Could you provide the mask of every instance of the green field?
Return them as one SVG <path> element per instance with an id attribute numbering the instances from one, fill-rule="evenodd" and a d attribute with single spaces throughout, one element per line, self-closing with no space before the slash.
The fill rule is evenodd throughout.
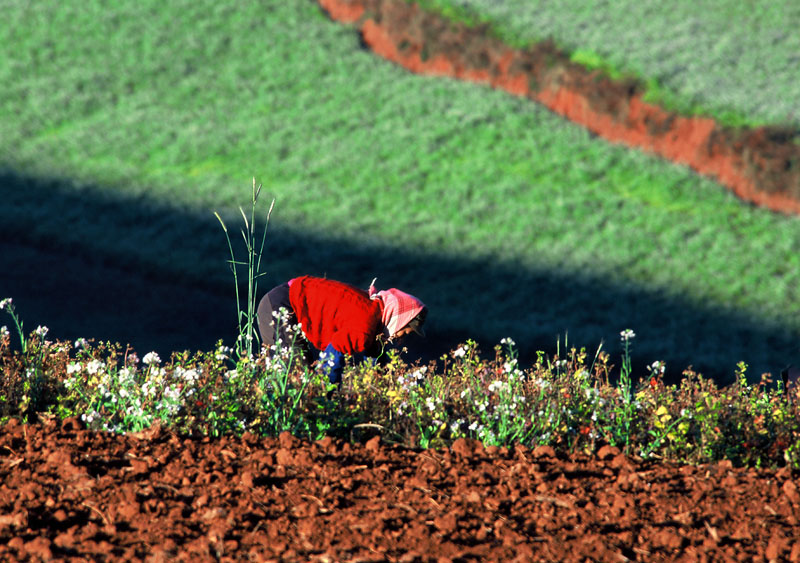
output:
<path id="1" fill-rule="evenodd" d="M 494 29 L 495 33 L 509 42 L 520 46 L 550 38 L 581 61 L 639 77 L 650 86 L 649 98 L 682 112 L 710 114 L 729 124 L 789 124 L 800 127 L 800 82 L 797 77 L 800 63 L 800 4 L 791 0 L 738 2 L 734 0 L 679 1 L 666 3 L 644 2 L 607 2 L 600 0 L 566 0 L 562 1 L 494 0 L 424 0 L 432 8 L 468 22 L 488 22 Z"/>
<path id="2" fill-rule="evenodd" d="M 219 209 L 232 224 L 248 197 L 253 175 L 277 201 L 266 260 L 268 286 L 300 273 L 325 274 L 365 286 L 377 275 L 380 286 L 396 285 L 420 296 L 431 307 L 429 334 L 471 335 L 492 343 L 511 335 L 524 350 L 554 345 L 558 336 L 593 349 L 603 338 L 613 349 L 620 330 L 633 327 L 637 334 L 634 355 L 645 362 L 667 358 L 679 371 L 689 362 L 725 380 L 739 360 L 774 372 L 800 353 L 800 220 L 743 205 L 719 186 L 678 166 L 601 141 L 530 102 L 471 84 L 413 75 L 362 50 L 353 30 L 329 21 L 314 2 L 267 2 L 258 3 L 144 2 L 110 10 L 99 3 L 6 3 L 4 13 L 10 23 L 0 29 L 0 208 L 0 235 L 130 266 L 141 273 L 182 283 L 222 287 L 229 282 L 224 238 L 211 212 Z"/>

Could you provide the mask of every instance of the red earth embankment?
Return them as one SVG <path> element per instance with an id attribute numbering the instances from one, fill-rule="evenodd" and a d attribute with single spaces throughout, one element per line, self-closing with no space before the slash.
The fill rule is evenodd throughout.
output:
<path id="1" fill-rule="evenodd" d="M 403 0 L 317 0 L 332 19 L 354 25 L 361 33 L 364 43 L 377 54 L 416 73 L 449 76 L 485 84 L 534 100 L 607 140 L 642 149 L 691 168 L 701 174 L 711 177 L 744 200 L 783 213 L 800 213 L 800 144 L 796 143 L 797 131 L 776 126 L 744 129 L 725 127 L 706 117 L 685 117 L 643 101 L 643 86 L 632 79 L 616 81 L 572 62 L 549 41 L 520 50 L 508 47 L 489 33 L 486 26 L 469 27 L 446 19 Z"/>
<path id="2" fill-rule="evenodd" d="M 517 561 L 800 561 L 800 491 L 791 470 L 737 469 L 728 463 L 682 467 L 628 458 L 614 448 L 603 447 L 594 455 L 559 456 L 549 447 L 485 448 L 475 441 L 459 440 L 444 450 L 415 450 L 383 445 L 378 437 L 356 444 L 330 438 L 308 443 L 284 434 L 267 440 L 250 435 L 217 439 L 179 436 L 159 427 L 128 436 L 86 430 L 76 418 L 25 426 L 13 420 L 0 428 L 0 561 L 373 561 L 434 562 Z"/>

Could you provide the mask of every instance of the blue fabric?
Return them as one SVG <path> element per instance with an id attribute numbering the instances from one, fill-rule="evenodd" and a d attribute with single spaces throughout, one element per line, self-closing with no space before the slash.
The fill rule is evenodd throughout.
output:
<path id="1" fill-rule="evenodd" d="M 341 377 L 345 362 L 345 355 L 334 348 L 330 343 L 320 355 L 320 363 L 322 371 L 327 375 L 331 383 L 341 383 Z"/>
<path id="2" fill-rule="evenodd" d="M 320 353 L 320 363 L 323 373 L 328 376 L 331 383 L 340 384 L 343 370 L 345 363 L 345 354 L 335 349 L 332 344 L 329 344 L 324 351 Z M 365 355 L 362 353 L 352 355 L 355 365 L 365 361 L 374 366 L 376 363 L 376 359 Z"/>

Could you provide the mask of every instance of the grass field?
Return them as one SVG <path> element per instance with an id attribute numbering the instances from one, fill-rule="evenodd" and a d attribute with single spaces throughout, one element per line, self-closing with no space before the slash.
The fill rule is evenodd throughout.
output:
<path id="1" fill-rule="evenodd" d="M 661 3 L 645 2 L 606 2 L 599 0 L 568 0 L 561 2 L 514 0 L 468 0 L 457 2 L 450 0 L 425 0 L 426 5 L 460 19 L 489 22 L 498 34 L 510 43 L 521 45 L 550 38 L 580 61 L 641 77 L 650 87 L 649 98 L 685 113 L 706 113 L 732 125 L 773 123 L 800 126 L 800 82 L 797 77 L 800 66 L 800 36 L 795 32 L 800 24 L 800 5 L 791 0 L 739 2 L 735 0 Z"/>
<path id="2" fill-rule="evenodd" d="M 327 20 L 313 1 L 235 4 L 143 2 L 110 11 L 99 3 L 7 4 L 8 24 L 0 32 L 0 166 L 5 172 L 0 191 L 0 234 L 130 265 L 139 271 L 188 284 L 226 284 L 225 241 L 211 211 L 218 210 L 232 223 L 248 199 L 252 175 L 277 199 L 266 261 L 269 285 L 301 273 L 325 274 L 365 286 L 377 275 L 382 286 L 397 285 L 418 295 L 431 306 L 431 332 L 466 334 L 492 342 L 511 335 L 525 353 L 568 333 L 571 342 L 592 348 L 602 339 L 614 343 L 623 327 L 637 330 L 636 355 L 648 362 L 658 359 L 694 364 L 723 379 L 732 377 L 735 363 L 745 359 L 755 370 L 777 369 L 799 352 L 800 220 L 745 206 L 715 184 L 677 166 L 599 140 L 525 100 L 473 85 L 412 75 L 361 50 L 356 34 Z"/>

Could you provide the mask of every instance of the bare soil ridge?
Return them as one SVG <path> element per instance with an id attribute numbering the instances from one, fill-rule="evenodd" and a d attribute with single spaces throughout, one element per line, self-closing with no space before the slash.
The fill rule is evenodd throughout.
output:
<path id="1" fill-rule="evenodd" d="M 13 419 L 0 429 L 0 560 L 299 561 L 735 561 L 800 560 L 800 492 L 791 470 L 734 469 L 730 463 L 680 467 L 628 458 L 609 446 L 592 455 L 557 456 L 551 447 L 502 449 L 460 439 L 449 449 L 421 451 L 384 445 L 377 436 L 356 445 L 329 437 L 309 444 L 284 433 L 279 438 L 225 437 L 217 440 L 174 435 L 158 425 L 136 436 L 87 431 L 76 418 L 25 426 Z"/>
<path id="2" fill-rule="evenodd" d="M 449 76 L 485 84 L 534 100 L 605 139 L 641 149 L 686 166 L 714 179 L 744 200 L 786 214 L 800 214 L 800 132 L 780 125 L 737 129 L 720 125 L 712 118 L 682 116 L 643 101 L 644 86 L 633 79 L 616 80 L 572 62 L 549 41 L 520 50 L 508 47 L 489 33 L 486 25 L 473 27 L 450 21 L 404 0 L 317 0 L 333 20 L 355 25 L 367 46 L 377 54 L 416 73 Z"/>

